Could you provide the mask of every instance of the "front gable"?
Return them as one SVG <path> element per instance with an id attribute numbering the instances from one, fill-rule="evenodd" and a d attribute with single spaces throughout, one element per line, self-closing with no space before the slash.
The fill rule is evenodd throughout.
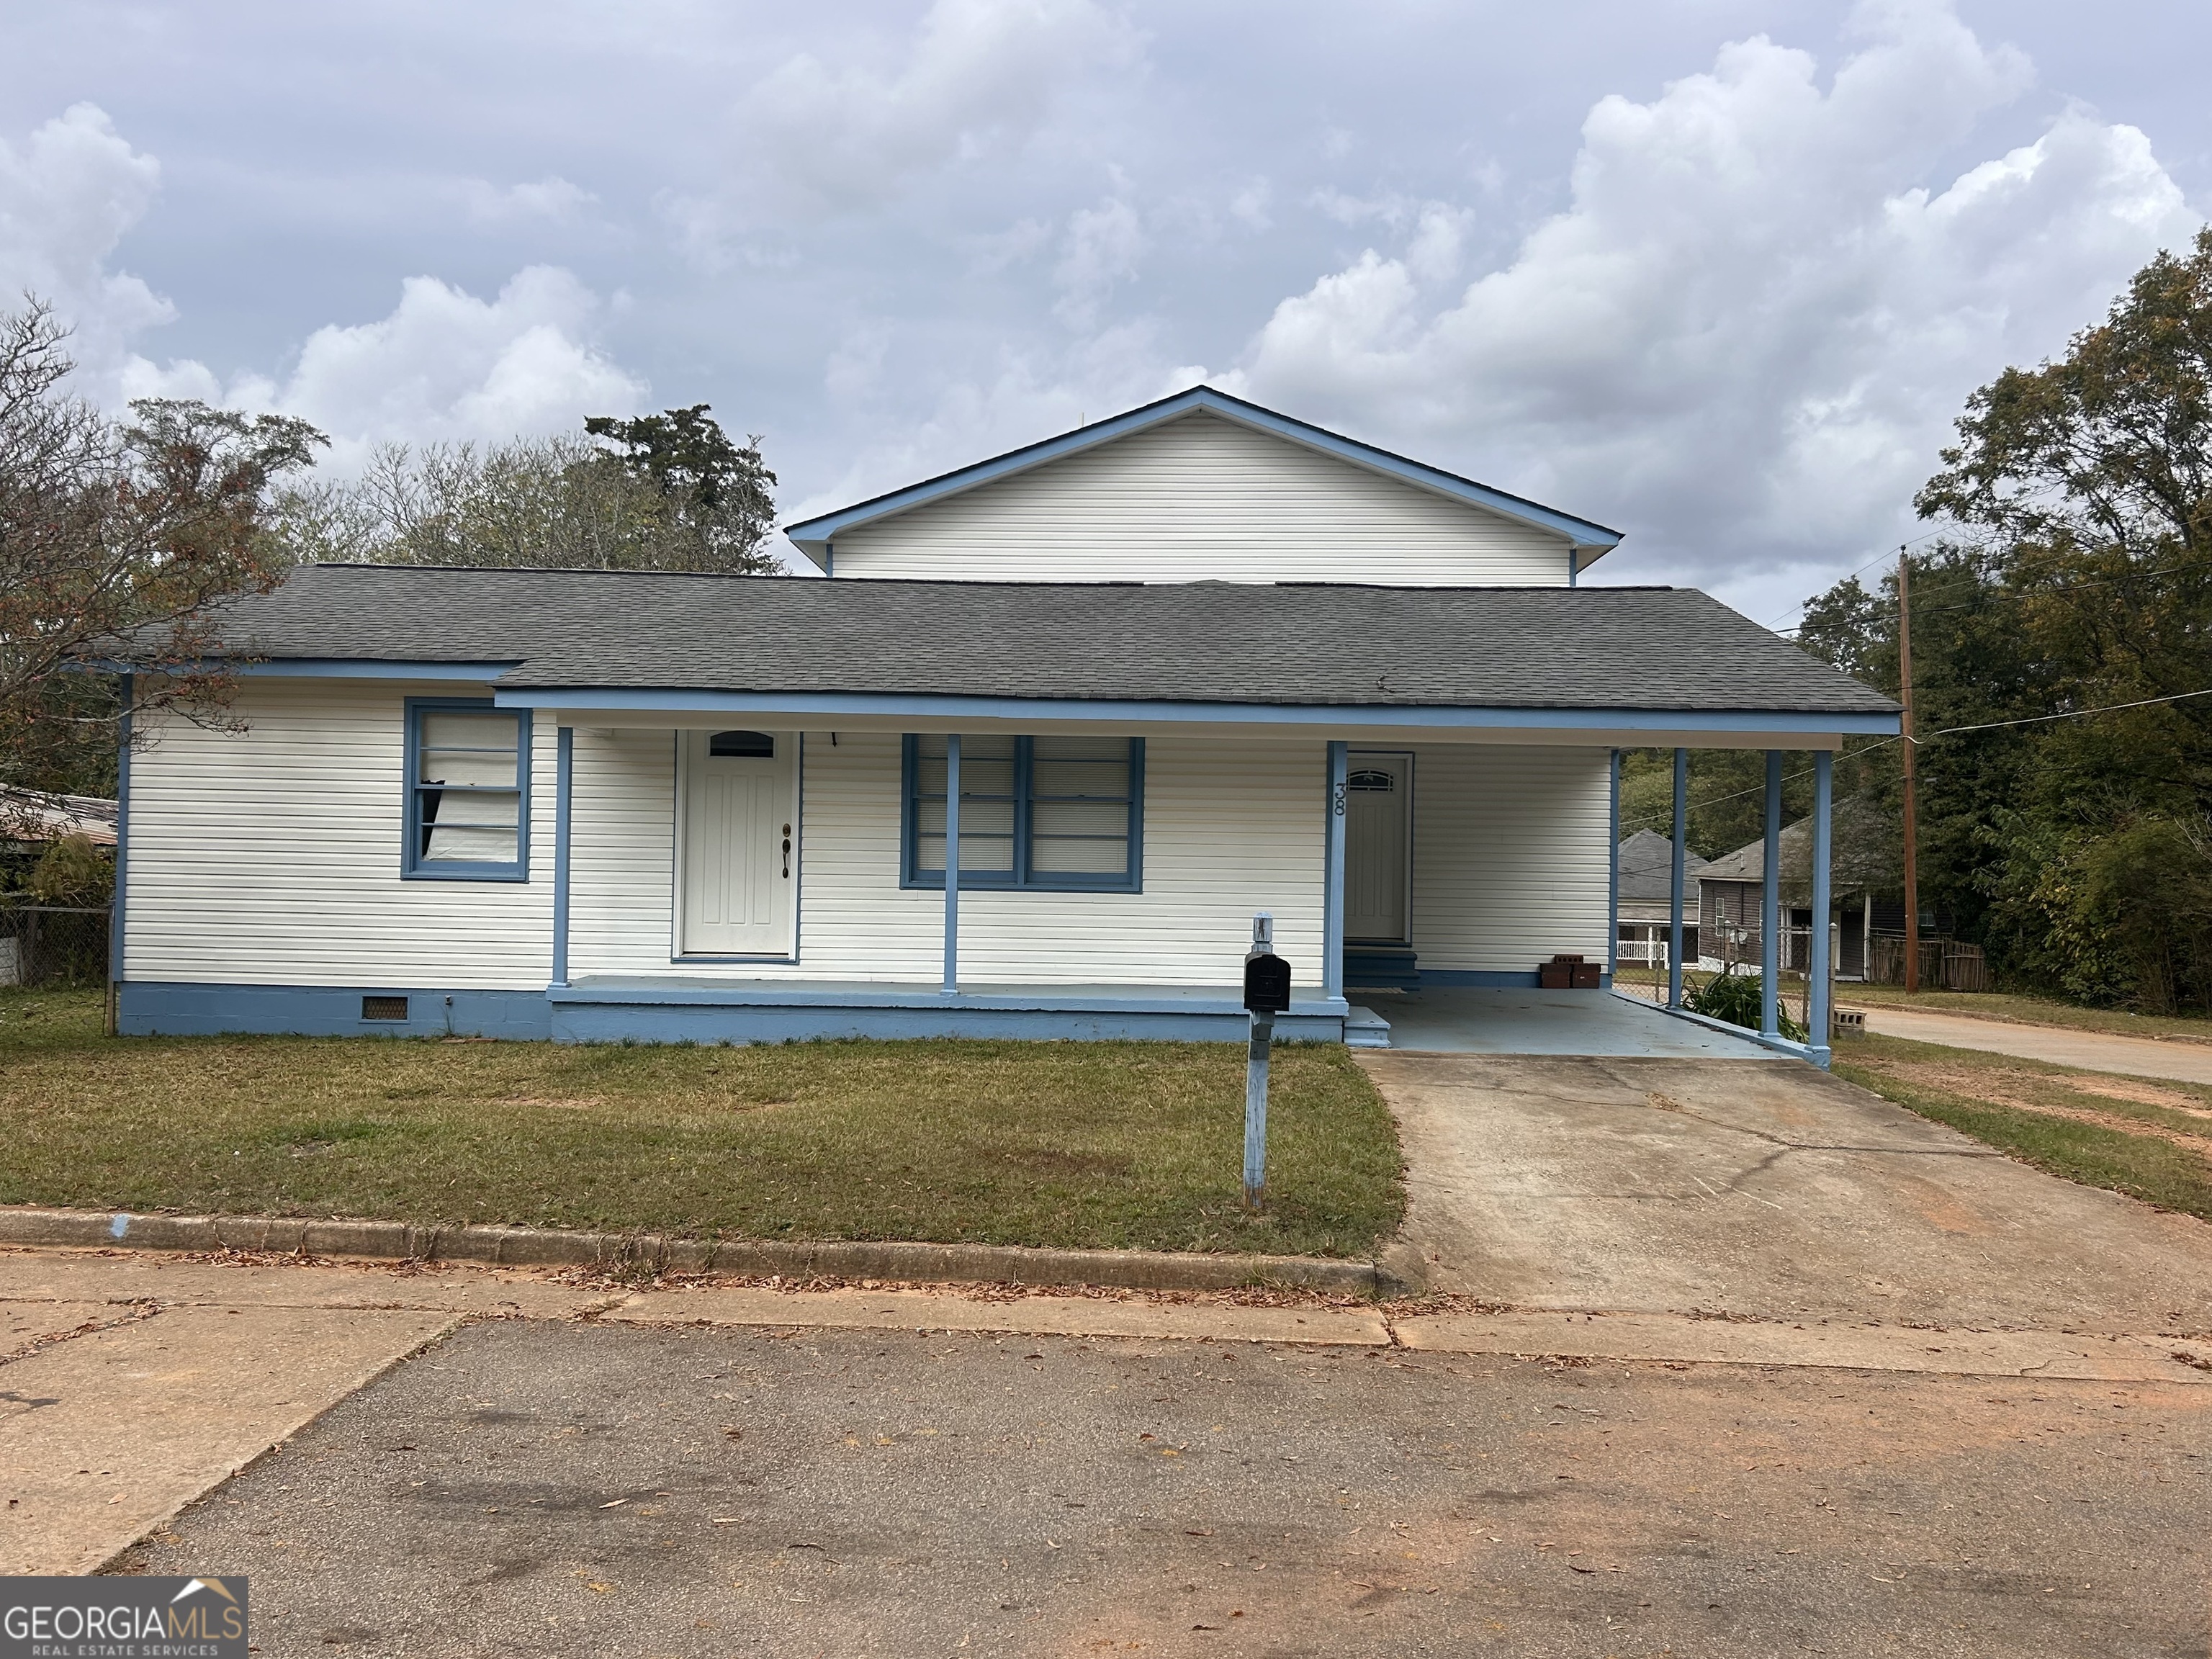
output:
<path id="1" fill-rule="evenodd" d="M 835 576 L 1044 581 L 1320 581 L 1450 586 L 1559 586 L 1619 539 L 1616 532 L 1202 389 L 891 495 L 789 527 L 793 540 Z"/>

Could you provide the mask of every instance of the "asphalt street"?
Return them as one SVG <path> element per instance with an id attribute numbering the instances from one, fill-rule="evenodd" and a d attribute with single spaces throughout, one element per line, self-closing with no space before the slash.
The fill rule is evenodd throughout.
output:
<path id="1" fill-rule="evenodd" d="M 1183 1654 L 1763 1656 L 1788 1653 L 2047 1656 L 2206 1654 L 2212 1388 L 2172 1382 L 2118 1382 L 1426 1353 L 1390 1347 L 865 1330 L 684 1328 L 504 1319 L 467 1326 L 390 1371 L 185 1511 L 121 1570 L 250 1573 L 259 1650 L 270 1655 Z"/>

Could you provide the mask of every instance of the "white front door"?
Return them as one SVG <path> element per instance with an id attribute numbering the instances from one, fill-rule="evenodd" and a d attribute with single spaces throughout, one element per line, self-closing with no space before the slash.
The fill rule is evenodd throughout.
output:
<path id="1" fill-rule="evenodd" d="M 1352 942 L 1408 944 L 1408 923 L 1411 860 L 1413 757 L 1410 754 L 1352 751 L 1348 757 L 1346 821 L 1345 937 Z"/>
<path id="2" fill-rule="evenodd" d="M 799 738 L 795 732 L 726 732 L 683 733 L 679 883 L 679 953 L 686 955 L 780 957 L 792 954 L 799 854 L 795 779 Z"/>

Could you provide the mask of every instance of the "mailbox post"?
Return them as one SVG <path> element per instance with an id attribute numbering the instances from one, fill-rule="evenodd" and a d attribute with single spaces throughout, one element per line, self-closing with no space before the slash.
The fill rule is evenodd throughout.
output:
<path id="1" fill-rule="evenodd" d="M 1273 1018 L 1290 1006 L 1291 969 L 1287 962 L 1273 953 L 1273 918 L 1271 913 L 1258 913 L 1253 919 L 1252 945 L 1244 963 L 1243 993 L 1249 1024 L 1243 1171 L 1243 1200 L 1248 1207 L 1258 1207 L 1264 1194 L 1267 1092 Z"/>

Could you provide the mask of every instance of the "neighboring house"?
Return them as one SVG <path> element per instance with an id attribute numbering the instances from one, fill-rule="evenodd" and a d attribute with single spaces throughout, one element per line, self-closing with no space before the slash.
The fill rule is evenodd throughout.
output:
<path id="1" fill-rule="evenodd" d="M 73 836 L 82 836 L 96 846 L 112 848 L 117 841 L 117 801 L 105 798 L 52 794 L 0 784 L 0 852 L 35 853 L 54 842 Z"/>
<path id="2" fill-rule="evenodd" d="M 1643 829 L 1619 843 L 1617 853 L 1616 959 L 1658 968 L 1668 965 L 1671 925 L 1674 843 L 1670 838 Z M 1686 963 L 1698 960 L 1698 878 L 1708 860 L 1684 850 L 1685 889 L 1683 955 Z"/>
<path id="3" fill-rule="evenodd" d="M 1901 930 L 1903 911 L 1889 836 L 1893 832 L 1873 806 L 1852 799 L 1836 805 L 1832 816 L 1832 932 L 1835 976 L 1844 981 L 1866 978 L 1875 933 L 1884 931 L 1890 913 Z M 1699 966 L 1710 971 L 1732 963 L 1756 967 L 1762 962 L 1761 910 L 1765 869 L 1764 837 L 1708 863 L 1696 876 L 1701 945 Z M 1812 915 L 1809 875 L 1814 822 L 1807 817 L 1782 828 L 1779 837 L 1779 918 L 1784 935 L 1781 967 L 1801 971 L 1807 964 Z"/>
<path id="4" fill-rule="evenodd" d="M 127 762 L 119 1020 L 124 1031 L 467 1032 L 574 1039 L 754 1040 L 834 1034 L 1238 1036 L 1237 980 L 1255 912 L 1269 911 L 1297 984 L 1283 1035 L 1338 1040 L 1362 1020 L 1346 995 L 1347 961 L 1426 983 L 1526 986 L 1554 952 L 1607 955 L 1617 750 L 1635 744 L 1836 748 L 1844 733 L 1896 731 L 1894 705 L 1695 591 L 1575 586 L 1618 535 L 1598 526 L 1201 388 L 787 529 L 830 580 L 403 567 L 313 567 L 228 613 L 225 635 L 241 657 L 238 732 L 172 722 Z"/>

